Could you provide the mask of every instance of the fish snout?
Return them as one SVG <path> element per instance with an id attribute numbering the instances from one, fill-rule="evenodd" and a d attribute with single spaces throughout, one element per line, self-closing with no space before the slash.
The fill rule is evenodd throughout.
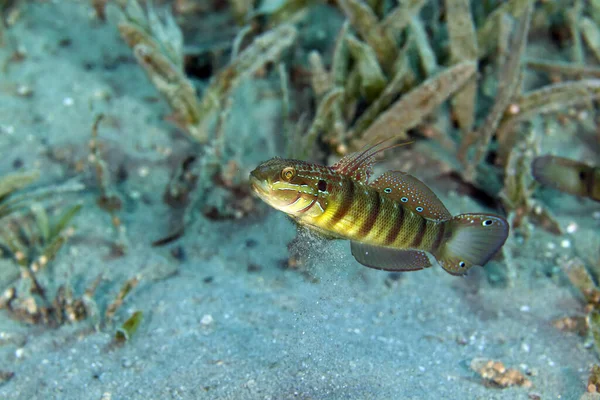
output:
<path id="1" fill-rule="evenodd" d="M 268 184 L 267 180 L 260 178 L 259 173 L 255 169 L 250 174 L 250 184 L 252 188 L 259 196 L 268 194 L 270 190 L 269 184 Z"/>

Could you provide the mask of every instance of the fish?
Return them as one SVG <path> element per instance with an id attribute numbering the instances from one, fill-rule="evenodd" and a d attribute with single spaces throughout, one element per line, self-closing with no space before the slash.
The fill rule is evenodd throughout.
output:
<path id="1" fill-rule="evenodd" d="M 600 201 L 600 167 L 596 166 L 591 166 L 581 162 L 569 159 L 551 155 L 544 155 L 535 158 L 532 163 L 531 170 L 534 179 L 543 185 L 571 194 L 582 197 L 586 197 L 596 201 Z"/>
<path id="2" fill-rule="evenodd" d="M 463 275 L 475 265 L 483 266 L 496 254 L 506 241 L 509 231 L 509 224 L 503 217 L 491 214 L 472 213 L 453 216 L 430 188 L 414 176 L 402 171 L 388 171 L 370 182 L 376 155 L 394 146 L 384 146 L 385 140 L 358 152 L 347 155 L 332 166 L 327 166 L 298 160 L 275 157 L 258 165 L 250 174 L 250 185 L 258 197 L 272 207 L 287 214 L 300 225 L 308 228 L 328 238 L 350 240 L 352 254 L 359 263 L 370 268 L 389 271 L 415 271 L 430 267 L 436 262 L 447 272 L 453 275 Z"/>

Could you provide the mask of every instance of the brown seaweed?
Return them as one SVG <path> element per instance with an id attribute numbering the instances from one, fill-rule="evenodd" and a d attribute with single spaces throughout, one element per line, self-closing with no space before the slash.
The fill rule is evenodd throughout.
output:
<path id="1" fill-rule="evenodd" d="M 165 96 L 174 113 L 174 120 L 195 140 L 201 143 L 207 143 L 211 137 L 210 132 L 211 125 L 219 116 L 227 113 L 226 101 L 242 80 L 250 76 L 267 63 L 277 61 L 282 53 L 294 43 L 297 34 L 295 26 L 284 24 L 255 38 L 252 44 L 237 55 L 230 64 L 218 72 L 204 92 L 201 98 L 197 96 L 195 88 L 183 70 L 182 33 L 168 13 L 162 22 L 151 6 L 145 13 L 136 0 L 130 0 L 124 11 L 124 21 L 119 24 L 119 30 L 123 38 L 132 49 L 136 58 L 158 90 Z"/>
<path id="2" fill-rule="evenodd" d="M 500 67 L 498 79 L 498 89 L 495 102 L 482 125 L 474 131 L 466 135 L 461 146 L 461 158 L 465 166 L 464 179 L 470 182 L 475 182 L 477 168 L 489 150 L 489 144 L 507 109 L 520 90 L 521 74 L 521 59 L 526 46 L 530 20 L 533 7 L 529 2 L 522 15 L 518 20 L 518 24 L 510 45 L 511 50 Z M 475 147 L 475 152 L 472 158 L 466 156 L 466 152 L 471 146 Z"/>
<path id="3" fill-rule="evenodd" d="M 476 61 L 478 54 L 477 38 L 468 0 L 446 0 L 448 32 L 450 41 L 450 46 L 451 62 L 455 64 L 465 60 Z M 473 129 L 476 107 L 476 101 L 477 83 L 476 79 L 471 79 L 465 86 L 456 93 L 452 99 L 452 103 L 453 111 L 459 127 L 464 132 L 469 132 Z"/>
<path id="4" fill-rule="evenodd" d="M 384 112 L 361 134 L 350 134 L 351 140 L 351 147 L 355 149 L 364 146 L 367 142 L 374 142 L 390 136 L 396 136 L 400 139 L 405 139 L 406 132 L 420 123 L 423 119 L 464 85 L 475 73 L 476 65 L 472 62 L 466 61 L 449 68 L 424 82 L 416 88 L 404 95 Z"/>

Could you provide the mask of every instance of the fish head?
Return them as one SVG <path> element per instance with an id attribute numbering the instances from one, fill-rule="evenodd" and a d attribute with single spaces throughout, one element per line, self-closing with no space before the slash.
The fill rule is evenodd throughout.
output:
<path id="1" fill-rule="evenodd" d="M 319 166 L 296 160 L 274 158 L 261 164 L 250 173 L 250 183 L 254 191 L 261 199 L 274 208 L 291 215 L 301 215 L 310 210 L 311 214 L 320 210 L 322 211 L 322 207 L 312 207 L 317 201 L 321 202 L 326 200 L 327 191 L 325 181 L 319 178 Z"/>

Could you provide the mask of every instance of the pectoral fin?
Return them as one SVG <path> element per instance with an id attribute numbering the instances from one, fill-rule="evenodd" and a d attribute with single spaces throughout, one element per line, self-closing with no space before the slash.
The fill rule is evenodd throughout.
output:
<path id="1" fill-rule="evenodd" d="M 368 267 L 381 270 L 394 271 L 415 271 L 430 267 L 432 266 L 426 253 L 422 251 L 416 250 L 395 249 L 391 248 L 370 245 L 358 242 L 351 242 L 351 248 L 352 254 L 358 262 Z"/>

